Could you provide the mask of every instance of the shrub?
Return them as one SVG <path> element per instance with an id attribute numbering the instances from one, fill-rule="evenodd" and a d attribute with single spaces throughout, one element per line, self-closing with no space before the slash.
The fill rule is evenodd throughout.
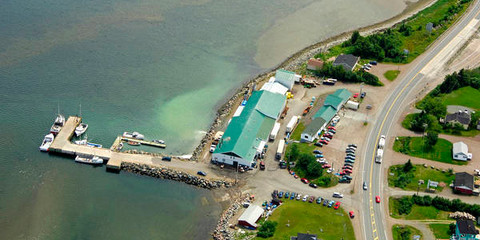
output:
<path id="1" fill-rule="evenodd" d="M 265 221 L 261 227 L 259 229 L 257 236 L 263 238 L 268 238 L 273 236 L 276 229 L 276 227 L 278 223 L 274 221 Z"/>

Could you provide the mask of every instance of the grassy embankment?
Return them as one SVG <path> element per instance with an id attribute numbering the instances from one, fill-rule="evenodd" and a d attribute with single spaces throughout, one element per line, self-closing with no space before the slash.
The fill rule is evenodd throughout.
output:
<path id="1" fill-rule="evenodd" d="M 403 172 L 403 164 L 401 165 L 394 165 L 389 168 L 388 182 L 390 187 L 398 187 L 404 190 L 416 191 L 418 190 L 422 192 L 426 190 L 428 180 L 435 181 L 440 183 L 443 182 L 447 186 L 455 179 L 455 175 L 447 171 L 443 172 L 438 169 L 433 169 L 426 167 L 422 165 L 415 165 L 410 172 L 406 173 Z M 442 191 L 445 188 L 439 186 L 436 188 L 438 192 Z M 419 180 L 424 180 L 425 183 L 419 186 L 418 183 Z M 407 174 L 405 178 L 401 178 L 401 174 Z"/>
<path id="2" fill-rule="evenodd" d="M 300 141 L 301 137 L 301 133 L 305 130 L 306 127 L 303 122 L 299 122 L 298 124 L 292 133 L 290 137 L 290 139 L 298 141 Z"/>
<path id="3" fill-rule="evenodd" d="M 398 24 L 395 28 L 391 29 L 394 33 L 401 47 L 399 49 L 406 49 L 410 52 L 402 62 L 407 63 L 412 61 L 426 50 L 429 45 L 431 44 L 457 20 L 465 11 L 468 7 L 470 3 L 460 5 L 458 0 L 439 0 L 429 7 L 412 16 L 404 22 L 405 26 L 409 29 L 407 35 L 404 30 L 401 30 L 402 24 Z M 326 60 L 343 53 L 348 54 L 354 52 L 354 47 L 352 46 L 340 44 L 333 47 L 327 52 L 315 55 L 315 57 Z M 430 22 L 436 24 L 432 32 L 428 33 L 425 28 L 426 24 Z M 453 10 L 455 7 L 456 14 L 450 14 L 449 11 Z"/>
<path id="4" fill-rule="evenodd" d="M 392 232 L 393 238 L 394 240 L 411 239 L 415 235 L 419 235 L 422 237 L 419 239 L 423 239 L 422 236 L 421 231 L 411 226 L 407 225 L 393 225 L 392 228 Z M 405 237 L 403 238 L 402 239 L 402 234 Z"/>
<path id="5" fill-rule="evenodd" d="M 393 150 L 410 156 L 427 159 L 440 162 L 459 165 L 465 165 L 468 163 L 465 161 L 461 161 L 453 160 L 452 156 L 452 152 L 453 144 L 445 139 L 439 138 L 437 142 L 434 146 L 429 148 L 426 146 L 422 137 L 398 137 L 398 140 L 395 140 Z"/>
<path id="6" fill-rule="evenodd" d="M 400 215 L 398 210 L 399 206 L 399 200 L 390 196 L 389 201 L 389 208 L 390 216 L 394 218 L 400 219 L 411 220 L 424 220 L 428 219 L 443 220 L 448 220 L 448 212 L 439 210 L 432 206 L 419 206 L 414 204 L 410 213 L 405 215 L 405 214 Z"/>
<path id="7" fill-rule="evenodd" d="M 335 210 L 332 208 L 325 207 L 320 204 L 306 202 L 294 200 L 284 200 L 284 203 L 277 209 L 273 213 L 268 220 L 278 222 L 278 224 L 274 236 L 268 239 L 288 240 L 291 236 L 295 236 L 299 233 L 304 233 L 317 234 L 318 238 L 323 239 L 355 239 L 353 227 L 347 213 L 341 208 Z M 263 238 L 255 238 L 259 240 Z"/>
<path id="8" fill-rule="evenodd" d="M 450 239 L 451 235 L 449 232 L 449 224 L 429 224 L 429 227 L 432 231 L 436 239 Z"/>
<path id="9" fill-rule="evenodd" d="M 400 72 L 399 70 L 389 70 L 384 73 L 384 77 L 390 81 L 392 81 L 396 79 Z"/>

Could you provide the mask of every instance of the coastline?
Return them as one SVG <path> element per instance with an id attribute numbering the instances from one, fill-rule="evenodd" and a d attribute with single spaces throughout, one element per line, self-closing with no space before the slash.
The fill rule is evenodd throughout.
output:
<path id="1" fill-rule="evenodd" d="M 240 87 L 231 91 L 230 98 L 226 98 L 224 103 L 218 108 L 216 116 L 207 132 L 193 152 L 190 158 L 191 161 L 200 161 L 199 156 L 202 156 L 208 145 L 209 141 L 213 140 L 216 131 L 218 131 L 221 124 L 225 122 L 226 118 L 231 112 L 232 109 L 238 101 L 240 97 L 242 97 L 244 92 L 249 90 L 255 85 L 261 84 L 271 76 L 273 76 L 276 70 L 282 68 L 290 71 L 294 71 L 310 58 L 319 53 L 327 50 L 333 46 L 339 44 L 349 38 L 354 31 L 359 31 L 361 35 L 369 35 L 383 31 L 398 24 L 435 3 L 438 0 L 419 0 L 417 3 L 407 2 L 407 7 L 399 14 L 387 20 L 364 27 L 350 31 L 344 32 L 316 43 L 312 44 L 293 54 L 288 57 L 283 61 L 274 67 L 261 73 L 242 84 Z"/>

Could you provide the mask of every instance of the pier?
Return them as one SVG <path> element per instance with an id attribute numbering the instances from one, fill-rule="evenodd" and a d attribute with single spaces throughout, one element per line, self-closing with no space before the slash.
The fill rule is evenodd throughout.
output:
<path id="1" fill-rule="evenodd" d="M 89 157 L 97 156 L 109 162 L 106 165 L 108 170 L 120 170 L 122 162 L 152 164 L 153 157 L 148 155 L 136 154 L 132 154 L 120 152 L 116 152 L 116 148 L 123 139 L 119 136 L 110 149 L 93 147 L 85 145 L 78 145 L 71 142 L 71 138 L 73 137 L 75 129 L 81 122 L 82 118 L 77 116 L 70 116 L 67 120 L 65 124 L 55 138 L 49 149 L 49 152 L 58 153 L 75 156 L 79 155 Z M 147 145 L 152 145 L 157 143 L 139 140 L 135 141 L 141 141 L 142 144 L 150 143 Z M 129 137 L 128 140 L 132 140 Z"/>
<path id="2" fill-rule="evenodd" d="M 129 141 L 139 143 L 143 145 L 147 145 L 162 148 L 166 148 L 166 144 L 164 144 L 153 142 L 152 141 L 136 139 L 134 138 L 121 137 L 119 138 L 123 141 Z"/>

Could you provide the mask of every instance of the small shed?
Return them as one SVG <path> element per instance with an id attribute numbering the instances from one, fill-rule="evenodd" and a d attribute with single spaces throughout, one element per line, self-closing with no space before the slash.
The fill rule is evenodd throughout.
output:
<path id="1" fill-rule="evenodd" d="M 346 106 L 346 107 L 350 109 L 357 110 L 359 109 L 359 103 L 357 102 L 351 101 L 347 101 Z"/>
<path id="2" fill-rule="evenodd" d="M 319 59 L 312 58 L 308 60 L 307 65 L 307 69 L 309 70 L 313 70 L 313 71 L 322 69 L 322 68 L 324 64 L 324 62 L 323 61 Z"/>
<path id="3" fill-rule="evenodd" d="M 474 182 L 474 176 L 469 174 L 465 172 L 455 173 L 454 188 L 454 192 L 469 195 L 473 194 Z"/>
<path id="4" fill-rule="evenodd" d="M 260 206 L 254 205 L 250 205 L 244 212 L 240 217 L 238 220 L 238 224 L 246 227 L 257 228 L 257 224 L 256 223 L 262 215 L 264 211 Z"/>
<path id="5" fill-rule="evenodd" d="M 472 156 L 472 154 L 468 152 L 468 146 L 463 142 L 457 142 L 453 144 L 452 153 L 452 155 L 453 159 L 458 160 L 464 161 L 471 160 Z"/>

